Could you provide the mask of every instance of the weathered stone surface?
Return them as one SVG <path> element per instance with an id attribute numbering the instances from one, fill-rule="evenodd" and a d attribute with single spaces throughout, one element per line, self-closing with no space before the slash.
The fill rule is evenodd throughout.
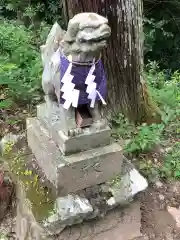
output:
<path id="1" fill-rule="evenodd" d="M 141 219 L 140 204 L 138 201 L 133 203 L 127 208 L 121 209 L 123 208 L 116 208 L 115 210 L 111 211 L 103 218 L 98 220 L 94 220 L 90 222 L 86 222 L 81 225 L 65 229 L 57 238 L 57 240 L 113 240 L 134 240 L 142 235 L 140 231 L 141 225 Z"/>
<path id="2" fill-rule="evenodd" d="M 18 239 L 22 240 L 31 239 L 39 240 L 43 239 L 50 240 L 54 239 L 61 240 L 77 240 L 77 236 L 79 240 L 88 240 L 92 239 L 101 240 L 112 240 L 110 239 L 117 240 L 125 239 L 130 240 L 141 236 L 140 230 L 141 222 L 140 203 L 138 202 L 133 203 L 126 208 L 117 208 L 109 213 L 105 217 L 98 220 L 94 220 L 90 222 L 83 223 L 83 225 L 78 225 L 73 227 L 67 228 L 65 227 L 75 224 L 81 223 L 83 218 L 83 213 L 78 211 L 79 215 L 79 218 L 76 218 L 76 221 L 70 221 L 71 218 L 66 217 L 62 221 L 60 220 L 64 213 L 60 216 L 52 212 L 47 222 L 41 222 L 37 221 L 32 212 L 31 206 L 28 202 L 23 193 L 21 192 L 19 196 L 17 211 L 17 226 L 16 230 Z M 86 206 L 86 213 L 84 216 L 91 210 L 88 203 Z M 71 214 L 76 211 L 73 210 Z M 72 209 L 72 205 L 69 207 Z M 71 197 L 70 203 L 72 199 Z"/>
<path id="3" fill-rule="evenodd" d="M 7 210 L 10 206 L 12 201 L 14 190 L 14 185 L 10 176 L 8 172 L 3 165 L 3 163 L 1 163 L 1 158 L 0 156 L 0 161 L 1 165 L 0 170 L 0 222 L 3 219 L 7 211 Z"/>
<path id="4" fill-rule="evenodd" d="M 54 214 L 49 217 L 44 223 L 43 225 L 51 234 L 55 234 L 61 232 L 60 229 L 62 230 L 67 226 L 69 226 L 83 222 L 89 214 L 90 215 L 93 211 L 93 209 L 88 200 L 77 195 L 69 195 L 63 198 L 58 198 L 55 203 L 55 205 Z"/>
<path id="5" fill-rule="evenodd" d="M 27 194 L 22 182 L 18 182 L 17 191 L 18 202 L 17 209 L 17 225 L 16 230 L 18 239 L 26 240 L 27 239 L 33 239 L 37 240 L 46 239 L 55 239 L 52 237 L 63 231 L 66 226 L 72 226 L 70 225 L 81 223 L 85 219 L 86 215 L 92 212 L 93 210 L 87 199 L 80 198 L 79 196 L 69 196 L 64 198 L 60 198 L 55 201 L 54 208 L 50 213 L 45 209 L 46 214 L 46 218 L 39 220 L 33 211 L 32 206 L 32 202 L 29 201 L 26 194 Z"/>
<path id="6" fill-rule="evenodd" d="M 112 193 L 112 197 L 107 201 L 108 205 L 112 206 L 115 204 L 124 204 L 128 203 L 132 201 L 134 196 L 138 193 L 143 191 L 148 187 L 148 183 L 146 179 L 134 168 L 129 167 L 128 171 L 127 171 L 120 175 L 114 180 L 113 184 L 105 183 L 107 184 L 101 185 L 103 190 L 107 190 L 108 188 L 108 192 Z M 125 159 L 124 161 L 127 168 L 128 163 L 129 162 Z"/>
<path id="7" fill-rule="evenodd" d="M 69 137 L 65 135 L 61 129 L 61 122 L 57 116 L 61 113 L 57 113 L 58 109 L 53 113 L 51 114 L 52 118 L 51 122 L 46 116 L 47 108 L 45 102 L 44 104 L 38 105 L 37 108 L 37 116 L 40 121 L 34 121 L 34 124 L 38 125 L 42 125 L 39 123 L 42 122 L 48 130 L 53 139 L 58 146 L 62 153 L 66 155 L 79 152 L 81 151 L 85 151 L 90 149 L 108 145 L 110 142 L 110 138 L 111 132 L 109 127 L 107 125 L 105 129 L 99 130 L 98 130 L 92 127 L 81 129 L 82 133 L 73 137 Z M 72 126 L 72 130 L 73 128 L 75 126 Z"/>
<path id="8" fill-rule="evenodd" d="M 27 132 L 28 144 L 36 158 L 39 166 L 41 167 L 49 181 L 52 183 L 57 190 L 57 194 L 63 195 L 83 189 L 93 185 L 99 184 L 111 179 L 121 172 L 121 167 L 124 156 L 123 156 L 121 147 L 117 144 L 113 144 L 103 147 L 98 148 L 67 156 L 62 155 L 55 143 L 52 139 L 48 131 L 39 123 L 37 119 L 27 119 Z"/>
<path id="9" fill-rule="evenodd" d="M 37 220 L 34 215 L 32 211 L 31 204 L 32 204 L 27 197 L 25 187 L 24 187 L 22 182 L 18 182 L 17 185 L 17 208 L 16 227 L 16 235 L 18 240 L 22 240 L 31 239 L 38 240 L 42 239 L 47 240 L 54 240 L 48 234 L 48 232 L 41 225 Z"/>
<path id="10" fill-rule="evenodd" d="M 72 240 L 76 239 L 75 236 L 84 231 L 83 228 L 85 228 L 86 234 L 80 234 L 82 240 L 91 239 L 103 240 L 106 239 L 112 239 L 110 236 L 113 236 L 113 239 L 122 240 L 127 239 L 131 240 L 136 237 L 140 237 L 141 235 L 140 231 L 141 223 L 140 204 L 137 202 L 133 203 L 126 208 L 120 208 L 109 213 L 107 216 L 100 220 L 88 223 L 84 223 L 82 226 L 72 227 L 71 232 L 74 234 L 70 236 L 68 233 L 68 229 L 63 232 L 62 231 L 68 226 L 81 223 L 92 211 L 92 208 L 88 201 L 81 198 L 77 196 L 69 196 L 65 198 L 57 199 L 54 210 L 50 213 L 48 218 L 44 221 L 39 221 L 35 218 L 29 201 L 24 194 L 25 192 L 21 184 L 17 185 L 22 189 L 18 192 L 18 196 L 17 221 L 17 236 L 21 236 L 20 240 L 25 240 L 27 236 L 31 239 L 39 240 L 42 239 L 52 239 L 56 236 L 61 232 L 62 232 L 57 239 L 69 240 L 68 236 Z M 57 203 L 61 204 L 58 208 Z M 87 232 L 87 228 L 92 230 L 88 231 Z M 65 207 L 65 210 L 62 208 Z"/>
<path id="11" fill-rule="evenodd" d="M 84 195 L 89 201 L 92 205 L 94 210 L 94 215 L 98 216 L 99 215 L 104 216 L 109 210 L 114 208 L 119 205 L 123 206 L 124 205 L 128 204 L 133 201 L 133 199 L 138 193 L 143 191 L 147 188 L 148 184 L 145 178 L 134 168 L 127 168 L 125 173 L 123 170 L 126 165 L 127 161 L 128 160 L 124 160 L 123 168 L 121 174 L 117 175 L 115 179 L 110 182 L 107 182 L 99 185 L 93 186 L 92 187 L 79 192 L 80 195 L 84 194 Z M 90 217 L 94 217 L 92 214 Z"/>

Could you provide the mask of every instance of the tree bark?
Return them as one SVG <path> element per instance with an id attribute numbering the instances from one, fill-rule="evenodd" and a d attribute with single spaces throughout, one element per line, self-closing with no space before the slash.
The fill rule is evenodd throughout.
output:
<path id="1" fill-rule="evenodd" d="M 147 118 L 154 116 L 151 111 L 158 111 L 154 106 L 149 109 L 149 104 L 152 104 L 142 81 L 143 59 L 143 41 L 142 18 L 142 0 L 93 0 L 89 1 L 79 0 L 65 0 L 68 11 L 68 14 L 70 18 L 76 14 L 82 12 L 96 12 L 108 18 L 112 30 L 112 34 L 107 47 L 103 54 L 103 58 L 108 78 L 108 109 L 114 114 L 122 113 L 135 123 L 147 121 Z"/>

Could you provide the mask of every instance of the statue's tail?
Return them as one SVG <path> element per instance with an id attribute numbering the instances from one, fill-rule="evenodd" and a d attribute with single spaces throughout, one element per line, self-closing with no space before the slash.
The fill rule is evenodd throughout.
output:
<path id="1" fill-rule="evenodd" d="M 39 48 L 41 48 L 41 53 L 43 65 L 45 65 L 46 62 L 49 62 L 54 53 L 56 52 L 59 47 L 59 45 L 63 38 L 65 34 L 65 31 L 61 28 L 57 22 L 53 25 L 53 26 L 47 38 L 45 45 L 43 45 Z"/>
<path id="2" fill-rule="evenodd" d="M 60 27 L 58 23 L 55 23 L 52 28 L 47 38 L 45 45 L 41 46 L 41 51 L 42 61 L 44 69 L 42 79 L 42 86 L 44 91 L 46 95 L 51 95 L 51 96 L 55 95 L 59 98 L 60 84 L 59 70 L 60 60 L 60 51 L 61 51 L 60 47 L 60 43 L 62 40 L 65 33 L 65 31 Z"/>

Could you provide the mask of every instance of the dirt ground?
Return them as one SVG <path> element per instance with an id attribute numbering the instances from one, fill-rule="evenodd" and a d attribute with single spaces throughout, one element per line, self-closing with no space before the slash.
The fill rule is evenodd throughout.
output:
<path id="1" fill-rule="evenodd" d="M 176 223 L 174 219 L 168 211 L 167 206 L 179 208 L 180 204 L 180 182 L 169 184 L 163 184 L 158 181 L 155 186 L 150 188 L 144 193 L 140 195 L 141 201 L 142 224 L 142 233 L 146 235 L 148 240 L 180 240 L 180 227 L 179 230 L 176 226 Z M 179 213 L 180 215 L 180 210 Z"/>
<path id="2" fill-rule="evenodd" d="M 179 208 L 180 204 L 180 182 L 172 183 L 168 184 L 164 184 L 158 181 L 155 185 L 148 188 L 145 193 L 141 193 L 137 198 L 141 200 L 141 210 L 142 218 L 141 225 L 142 223 L 141 230 L 143 236 L 142 240 L 180 240 L 180 228 L 177 228 L 176 223 L 172 216 L 170 214 L 167 209 L 168 206 L 173 207 Z M 0 228 L 0 234 L 5 233 L 3 234 L 8 234 L 7 240 L 15 239 L 14 230 L 13 225 L 15 220 L 12 216 L 12 214 L 8 213 L 6 219 L 1 223 Z M 105 235 L 105 240 L 111 240 L 111 237 Z M 96 236 L 90 239 L 98 239 Z M 4 239 L 1 236 L 0 239 Z M 127 238 L 123 240 L 128 240 Z"/>

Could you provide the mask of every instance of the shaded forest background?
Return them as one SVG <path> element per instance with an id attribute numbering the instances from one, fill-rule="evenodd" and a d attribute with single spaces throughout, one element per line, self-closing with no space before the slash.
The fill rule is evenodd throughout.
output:
<path id="1" fill-rule="evenodd" d="M 145 47 L 144 51 L 145 57 L 145 63 L 148 63 L 149 60 L 153 61 L 157 61 L 162 69 L 167 69 L 168 73 L 175 70 L 179 69 L 180 65 L 180 46 L 180 2 L 176 0 L 165 1 L 155 0 L 143 0 L 144 12 L 144 21 L 145 43 Z M 63 4 L 60 0 L 38 1 L 26 0 L 28 1 L 16 0 L 0 0 L 0 16 L 11 20 L 15 20 L 20 21 L 24 23 L 26 27 L 30 26 L 36 29 L 43 23 L 52 24 L 57 20 L 61 25 L 61 26 L 65 27 L 64 23 L 66 18 L 63 14 L 62 8 Z"/>

